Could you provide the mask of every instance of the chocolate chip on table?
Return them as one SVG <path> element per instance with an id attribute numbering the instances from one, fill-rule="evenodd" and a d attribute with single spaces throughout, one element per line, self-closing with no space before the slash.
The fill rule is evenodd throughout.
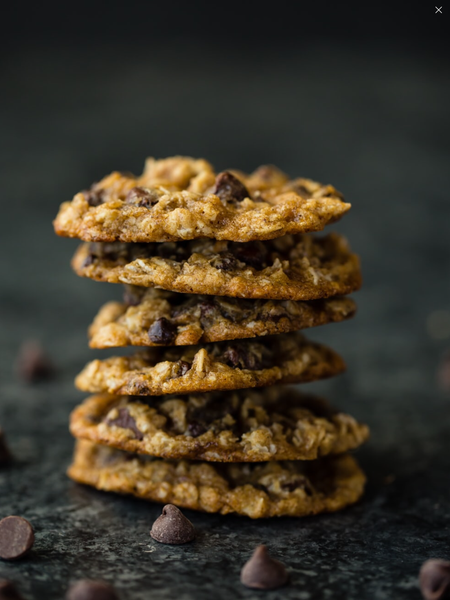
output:
<path id="1" fill-rule="evenodd" d="M 130 190 L 125 198 L 125 203 L 150 208 L 159 202 L 159 193 L 155 190 L 146 189 L 141 187 L 135 187 Z"/>
<path id="2" fill-rule="evenodd" d="M 282 586 L 288 582 L 288 574 L 283 564 L 275 559 L 271 558 L 265 545 L 260 545 L 255 550 L 252 556 L 242 569 L 241 574 L 241 582 L 247 587 L 255 589 L 274 589 Z"/>
<path id="3" fill-rule="evenodd" d="M 0 579 L 0 600 L 23 600 L 23 598 L 18 592 L 12 582 L 4 579 Z"/>
<path id="4" fill-rule="evenodd" d="M 50 361 L 39 342 L 35 340 L 28 340 L 21 345 L 16 362 L 16 367 L 17 375 L 22 379 L 28 382 L 33 382 L 51 377 L 54 373 L 54 369 Z"/>
<path id="5" fill-rule="evenodd" d="M 103 581 L 85 580 L 81 580 L 71 585 L 66 595 L 66 600 L 119 600 L 119 597 L 113 586 Z"/>
<path id="6" fill-rule="evenodd" d="M 242 201 L 246 198 L 251 197 L 247 189 L 243 183 L 228 171 L 225 171 L 218 174 L 216 178 L 215 186 L 213 193 L 219 197 L 223 202 Z"/>
<path id="7" fill-rule="evenodd" d="M 4 560 L 15 560 L 20 558 L 27 554 L 32 547 L 34 542 L 34 532 L 30 523 L 25 519 L 19 516 L 8 516 L 0 521 L 0 557 Z"/>
<path id="8" fill-rule="evenodd" d="M 167 345 L 171 344 L 174 340 L 176 336 L 177 330 L 177 326 L 172 323 L 165 317 L 161 317 L 154 321 L 150 327 L 148 331 L 148 335 L 150 340 L 154 343 Z"/>
<path id="9" fill-rule="evenodd" d="M 194 527 L 192 524 L 177 507 L 171 504 L 167 504 L 163 508 L 161 516 L 155 521 L 150 532 L 151 537 L 160 543 L 171 544 L 183 544 L 194 540 L 196 536 Z"/>
<path id="10" fill-rule="evenodd" d="M 430 559 L 423 563 L 420 570 L 419 579 L 420 589 L 425 600 L 438 600 L 450 598 L 450 561 L 446 561 L 441 559 Z"/>
<path id="11" fill-rule="evenodd" d="M 134 433 L 137 440 L 143 440 L 143 435 L 141 431 L 137 427 L 135 419 L 130 415 L 126 407 L 122 407 L 117 410 L 119 414 L 117 418 L 111 419 L 105 419 L 105 422 L 109 425 L 114 425 L 123 428 L 132 430 Z"/>
<path id="12" fill-rule="evenodd" d="M 5 436 L 2 429 L 0 427 L 0 466 L 4 466 L 11 463 L 12 459 L 12 457 L 6 442 Z"/>

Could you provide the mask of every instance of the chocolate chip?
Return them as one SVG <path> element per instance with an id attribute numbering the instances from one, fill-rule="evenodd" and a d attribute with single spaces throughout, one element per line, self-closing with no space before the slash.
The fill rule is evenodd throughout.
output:
<path id="1" fill-rule="evenodd" d="M 23 600 L 23 598 L 18 592 L 12 582 L 4 579 L 0 579 L 0 600 Z"/>
<path id="2" fill-rule="evenodd" d="M 187 429 L 188 435 L 195 438 L 198 437 L 203 434 L 208 430 L 206 428 L 203 424 L 195 420 L 190 422 Z"/>
<path id="3" fill-rule="evenodd" d="M 25 519 L 19 516 L 10 516 L 0 520 L 0 558 L 7 560 L 13 560 L 18 559 L 27 554 L 32 547 L 34 542 L 34 532 L 30 523 Z"/>
<path id="4" fill-rule="evenodd" d="M 119 415 L 116 419 L 110 419 L 106 418 L 105 423 L 109 425 L 114 425 L 125 429 L 129 429 L 133 431 L 137 440 L 143 440 L 143 435 L 141 431 L 137 427 L 135 419 L 130 415 L 127 408 L 122 407 L 118 409 Z"/>
<path id="5" fill-rule="evenodd" d="M 125 199 L 125 203 L 150 208 L 156 204 L 159 200 L 159 193 L 155 190 L 151 190 L 140 187 L 133 187 L 128 193 Z"/>
<path id="6" fill-rule="evenodd" d="M 425 600 L 442 600 L 446 598 L 450 598 L 450 562 L 440 559 L 431 559 L 422 564 L 420 571 L 419 578 L 420 589 Z"/>
<path id="7" fill-rule="evenodd" d="M 216 310 L 216 306 L 213 299 L 208 299 L 198 304 L 200 311 L 201 319 L 203 320 L 207 320 L 209 319 L 215 314 Z"/>
<path id="8" fill-rule="evenodd" d="M 12 459 L 12 457 L 8 448 L 4 434 L 2 429 L 0 427 L 0 466 L 4 466 L 11 463 Z"/>
<path id="9" fill-rule="evenodd" d="M 85 268 L 89 266 L 94 263 L 95 257 L 92 253 L 89 253 L 85 259 L 82 264 L 82 268 Z"/>
<path id="10" fill-rule="evenodd" d="M 261 270 L 267 267 L 267 262 L 268 252 L 266 247 L 262 242 L 256 241 L 255 242 L 241 243 L 234 243 L 230 245 L 230 249 L 233 255 L 237 257 L 238 260 L 252 267 L 256 270 Z"/>
<path id="11" fill-rule="evenodd" d="M 234 270 L 238 266 L 238 262 L 232 254 L 228 253 L 221 253 L 218 257 L 214 258 L 211 262 L 211 266 L 219 270 L 226 271 L 230 271 Z"/>
<path id="12" fill-rule="evenodd" d="M 18 376 L 25 381 L 30 383 L 51 377 L 54 373 L 54 369 L 49 359 L 45 353 L 40 343 L 35 340 L 28 340 L 21 345 L 16 362 L 16 371 Z"/>
<path id="13" fill-rule="evenodd" d="M 260 545 L 255 550 L 251 558 L 244 566 L 241 572 L 241 582 L 247 587 L 255 589 L 274 589 L 282 586 L 286 584 L 288 580 L 288 573 L 282 563 L 270 557 L 267 550 L 266 546 Z"/>
<path id="14" fill-rule="evenodd" d="M 308 495 L 312 495 L 313 491 L 311 485 L 309 481 L 306 477 L 298 477 L 293 480 L 288 482 L 284 482 L 280 485 L 281 489 L 288 492 L 292 492 L 297 489 L 302 488 Z"/>
<path id="15" fill-rule="evenodd" d="M 96 190 L 93 186 L 89 190 L 85 190 L 82 192 L 87 202 L 91 207 L 95 207 L 101 205 L 104 201 L 104 190 Z"/>
<path id="16" fill-rule="evenodd" d="M 184 376 L 191 368 L 191 364 L 188 362 L 183 360 L 179 360 L 178 362 L 177 360 L 178 370 L 178 376 Z"/>
<path id="17" fill-rule="evenodd" d="M 150 532 L 151 537 L 160 543 L 171 544 L 183 544 L 191 541 L 195 539 L 195 530 L 192 524 L 177 507 L 171 504 L 166 504 L 163 509 L 161 516 L 155 521 Z"/>
<path id="18" fill-rule="evenodd" d="M 239 202 L 251 196 L 243 183 L 228 171 L 225 171 L 217 175 L 213 193 L 219 197 L 224 202 L 233 202 L 231 201 Z"/>
<path id="19" fill-rule="evenodd" d="M 103 581 L 81 580 L 71 585 L 66 595 L 66 600 L 119 600 L 119 597 L 117 593 L 111 585 Z"/>
<path id="20" fill-rule="evenodd" d="M 123 302 L 128 306 L 136 306 L 140 304 L 143 296 L 145 292 L 145 288 L 140 288 L 136 286 L 125 285 L 123 296 Z"/>
<path id="21" fill-rule="evenodd" d="M 246 348 L 237 344 L 232 344 L 227 346 L 219 359 L 229 366 L 236 368 L 252 370 L 259 370 L 263 368 L 265 363 L 259 355 L 248 348 Z"/>
<path id="22" fill-rule="evenodd" d="M 174 340 L 176 336 L 177 332 L 177 327 L 166 318 L 165 317 L 161 317 L 153 322 L 148 331 L 149 338 L 153 343 L 158 344 L 170 345 Z"/>

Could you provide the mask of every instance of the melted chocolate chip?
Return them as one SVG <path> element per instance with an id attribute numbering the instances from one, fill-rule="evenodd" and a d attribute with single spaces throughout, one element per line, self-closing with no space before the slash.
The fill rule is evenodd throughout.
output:
<path id="1" fill-rule="evenodd" d="M 219 270 L 226 271 L 233 271 L 238 266 L 238 262 L 232 254 L 228 253 L 222 253 L 211 261 L 211 265 L 215 268 Z"/>
<path id="2" fill-rule="evenodd" d="M 101 205 L 104 201 L 104 190 L 97 190 L 93 187 L 88 190 L 85 190 L 82 192 L 87 202 L 91 207 L 95 207 Z"/>
<path id="3" fill-rule="evenodd" d="M 420 589 L 425 600 L 441 600 L 450 598 L 450 562 L 439 559 L 430 559 L 423 564 L 420 570 L 419 579 Z"/>
<path id="4" fill-rule="evenodd" d="M 219 197 L 224 202 L 239 202 L 251 196 L 243 183 L 228 171 L 225 171 L 217 175 L 213 193 Z"/>
<path id="5" fill-rule="evenodd" d="M 153 343 L 158 344 L 168 345 L 172 344 L 176 336 L 177 332 L 177 327 L 166 318 L 165 317 L 161 317 L 153 322 L 148 331 L 149 338 Z"/>
<path id="6" fill-rule="evenodd" d="M 260 545 L 255 550 L 251 558 L 244 566 L 241 572 L 241 582 L 247 587 L 255 589 L 274 589 L 282 586 L 288 582 L 288 573 L 282 563 L 270 557 L 267 550 L 266 546 Z"/>
<path id="7" fill-rule="evenodd" d="M 4 434 L 2 429 L 0 427 L 0 466 L 4 466 L 10 464 L 12 461 L 12 457 L 8 448 Z"/>
<path id="8" fill-rule="evenodd" d="M 126 407 L 122 407 L 118 409 L 119 415 L 116 419 L 110 419 L 106 418 L 105 421 L 108 425 L 114 425 L 125 429 L 129 429 L 133 431 L 137 440 L 143 440 L 143 435 L 141 431 L 137 427 L 135 419 L 130 415 Z"/>
<path id="9" fill-rule="evenodd" d="M 159 202 L 159 193 L 155 190 L 147 189 L 140 187 L 135 187 L 130 190 L 125 198 L 125 203 L 150 208 Z"/>
<path id="10" fill-rule="evenodd" d="M 23 380 L 30 383 L 49 378 L 54 374 L 54 369 L 52 364 L 39 342 L 35 340 L 28 340 L 21 345 L 16 362 L 16 367 L 17 375 Z"/>
<path id="11" fill-rule="evenodd" d="M 206 432 L 207 431 L 206 427 L 200 422 L 194 420 L 189 423 L 187 430 L 188 435 L 195 438 L 198 437 Z"/>
<path id="12" fill-rule="evenodd" d="M 119 597 L 117 593 L 111 585 L 103 581 L 81 580 L 71 585 L 66 595 L 66 600 L 119 600 Z"/>
<path id="13" fill-rule="evenodd" d="M 34 532 L 30 523 L 24 518 L 17 516 L 10 516 L 0 520 L 0 558 L 7 560 L 15 560 L 20 558 L 27 554 L 33 546 L 34 540 Z"/>
<path id="14" fill-rule="evenodd" d="M 150 532 L 151 537 L 160 543 L 171 544 L 183 544 L 191 541 L 195 539 L 195 530 L 192 524 L 175 505 L 169 504 L 164 506 L 161 516 L 155 521 Z"/>
<path id="15" fill-rule="evenodd" d="M 178 368 L 178 372 L 177 373 L 179 377 L 183 376 L 191 369 L 191 365 L 189 362 L 182 360 L 178 360 L 180 361 L 177 361 Z"/>
<path id="16" fill-rule="evenodd" d="M 12 582 L 4 579 L 0 579 L 0 600 L 23 600 L 23 598 L 18 592 Z"/>
<path id="17" fill-rule="evenodd" d="M 233 255 L 240 261 L 252 267 L 256 270 L 261 270 L 267 267 L 268 252 L 266 247 L 262 242 L 256 241 L 255 242 L 241 243 L 233 243 L 230 245 L 230 249 Z"/>

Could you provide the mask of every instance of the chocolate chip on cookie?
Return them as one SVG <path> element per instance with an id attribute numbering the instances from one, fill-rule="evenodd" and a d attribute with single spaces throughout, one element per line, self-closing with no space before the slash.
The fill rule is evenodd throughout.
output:
<path id="1" fill-rule="evenodd" d="M 104 190 L 96 190 L 93 185 L 89 190 L 85 190 L 82 192 L 84 196 L 86 201 L 89 205 L 89 206 L 94 207 L 98 206 L 104 202 Z"/>
<path id="2" fill-rule="evenodd" d="M 125 203 L 150 208 L 158 203 L 160 196 L 156 190 L 147 189 L 142 187 L 133 187 L 128 193 L 125 199 Z"/>
<path id="3" fill-rule="evenodd" d="M 66 595 L 66 600 L 119 600 L 119 597 L 117 593 L 111 585 L 103 581 L 81 580 L 71 585 Z"/>
<path id="4" fill-rule="evenodd" d="M 151 537 L 160 543 L 171 544 L 183 544 L 194 540 L 196 536 L 194 527 L 192 524 L 177 507 L 171 504 L 166 504 L 163 509 L 161 516 L 155 521 L 150 532 Z"/>
<path id="5" fill-rule="evenodd" d="M 187 430 L 188 435 L 195 438 L 198 437 L 203 434 L 207 431 L 206 427 L 201 423 L 197 421 L 194 420 L 189 423 Z"/>
<path id="6" fill-rule="evenodd" d="M 178 369 L 177 373 L 179 377 L 183 376 L 190 370 L 192 365 L 188 362 L 183 360 L 178 360 L 177 363 Z"/>
<path id="7" fill-rule="evenodd" d="M 164 317 L 160 317 L 152 323 L 148 331 L 148 334 L 151 341 L 156 344 L 169 345 L 173 342 L 176 336 L 177 331 L 177 327 L 166 318 Z"/>
<path id="8" fill-rule="evenodd" d="M 12 457 L 7 445 L 6 442 L 5 436 L 2 429 L 0 427 L 0 466 L 3 466 L 8 464 L 12 461 Z"/>
<path id="9" fill-rule="evenodd" d="M 23 600 L 23 598 L 18 592 L 12 582 L 4 579 L 0 579 L 0 600 Z"/>
<path id="10" fill-rule="evenodd" d="M 288 582 L 288 574 L 283 564 L 275 559 L 271 558 L 265 545 L 260 545 L 255 550 L 251 558 L 244 566 L 241 572 L 241 582 L 247 587 L 255 589 L 274 589 L 282 586 Z"/>
<path id="11" fill-rule="evenodd" d="M 39 342 L 35 340 L 30 340 L 23 343 L 20 348 L 16 362 L 16 371 L 19 378 L 30 383 L 51 377 L 54 373 L 54 369 L 48 357 Z"/>
<path id="12" fill-rule="evenodd" d="M 19 516 L 8 516 L 0 521 L 0 558 L 7 560 L 15 560 L 20 558 L 27 554 L 32 547 L 34 542 L 34 532 L 30 523 L 25 519 Z"/>
<path id="13" fill-rule="evenodd" d="M 113 418 L 108 418 L 104 421 L 109 425 L 114 425 L 125 429 L 129 429 L 133 431 L 137 440 L 143 440 L 143 435 L 141 431 L 137 427 L 135 419 L 131 416 L 126 408 L 122 407 L 117 410 L 118 416 Z"/>
<path id="14" fill-rule="evenodd" d="M 218 174 L 216 178 L 215 186 L 213 193 L 219 197 L 224 202 L 240 202 L 251 196 L 243 183 L 228 171 L 223 172 Z"/>
<path id="15" fill-rule="evenodd" d="M 123 301 L 126 306 L 137 306 L 140 304 L 145 293 L 145 288 L 138 288 L 137 286 L 133 286 L 125 285 L 123 295 Z"/>
<path id="16" fill-rule="evenodd" d="M 229 253 L 225 253 L 225 252 L 216 257 L 211 261 L 211 265 L 215 268 L 222 271 L 232 271 L 238 267 L 239 263 L 234 256 Z"/>
<path id="17" fill-rule="evenodd" d="M 423 564 L 420 570 L 419 579 L 420 589 L 425 600 L 442 600 L 450 597 L 450 562 L 440 559 L 430 559 Z"/>
<path id="18" fill-rule="evenodd" d="M 256 241 L 254 242 L 250 242 L 243 244 L 233 243 L 231 246 L 231 250 L 238 260 L 252 267 L 256 270 L 261 270 L 267 267 L 267 258 L 268 254 L 267 247 L 262 242 Z"/>

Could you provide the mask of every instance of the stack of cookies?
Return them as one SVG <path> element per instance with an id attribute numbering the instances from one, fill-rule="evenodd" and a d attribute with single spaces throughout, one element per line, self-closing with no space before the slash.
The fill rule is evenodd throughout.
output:
<path id="1" fill-rule="evenodd" d="M 302 383 L 336 375 L 346 369 L 343 359 L 328 347 L 310 341 L 298 330 L 348 319 L 356 312 L 353 300 L 344 296 L 360 288 L 361 281 L 359 262 L 342 237 L 333 233 L 319 238 L 310 234 L 341 218 L 351 207 L 333 187 L 305 179 L 291 179 L 274 167 L 262 166 L 250 175 L 235 170 L 216 174 L 208 161 L 176 157 L 162 160 L 148 159 L 142 177 L 116 171 L 62 205 L 54 223 L 57 234 L 83 240 L 72 261 L 76 274 L 100 281 L 125 284 L 123 302 L 110 302 L 101 308 L 89 329 L 90 346 L 97 349 L 138 345 L 139 352 L 90 362 L 76 378 L 77 388 L 93 394 L 71 414 L 71 432 L 78 439 L 69 477 L 102 490 L 131 494 L 145 499 L 213 513 L 236 513 L 255 518 L 285 515 L 298 516 L 335 511 L 359 500 L 366 478 L 349 452 L 367 439 L 369 429 L 322 400 L 282 384 Z"/>

